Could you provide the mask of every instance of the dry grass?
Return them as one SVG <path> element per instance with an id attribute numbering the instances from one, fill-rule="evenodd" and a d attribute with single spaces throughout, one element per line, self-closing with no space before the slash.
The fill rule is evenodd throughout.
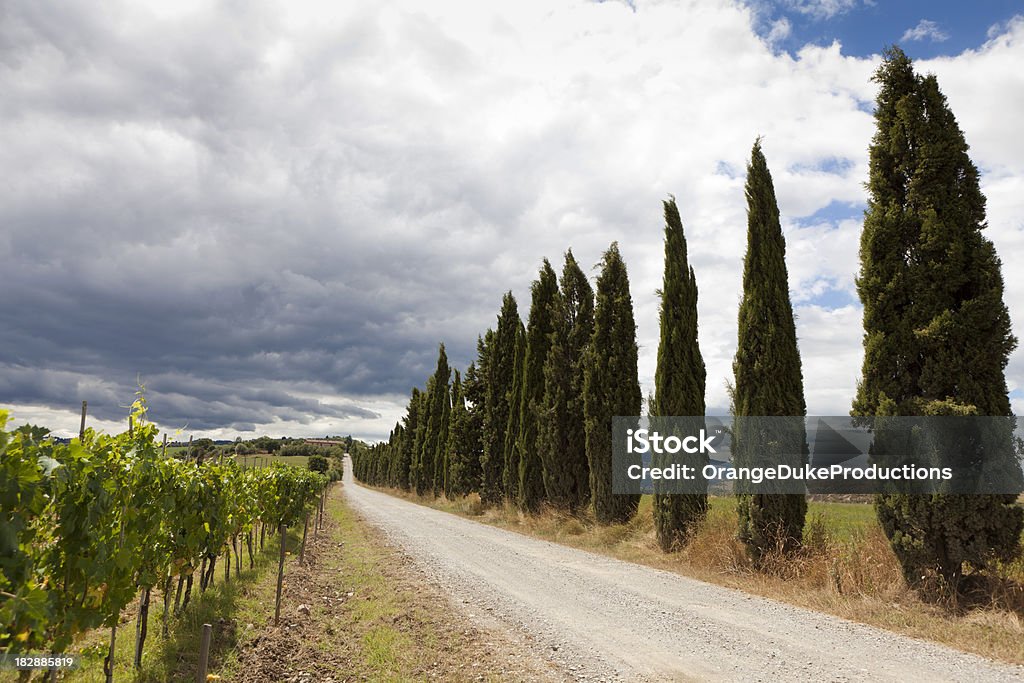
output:
<path id="1" fill-rule="evenodd" d="M 958 649 L 1009 662 L 1024 664 L 1024 557 L 1000 569 L 998 578 L 977 589 L 974 595 L 956 605 L 927 603 L 904 584 L 901 571 L 869 504 L 810 502 L 803 551 L 792 558 L 770 558 L 762 569 L 756 570 L 736 536 L 737 520 L 733 498 L 713 497 L 708 517 L 686 547 L 677 553 L 664 554 L 657 545 L 648 495 L 642 499 L 639 514 L 626 525 L 599 526 L 588 513 L 577 516 L 551 509 L 530 516 L 509 505 L 485 509 L 475 494 L 463 499 L 429 499 L 395 491 L 388 491 L 409 500 L 517 532 L 673 572 L 916 637 L 937 641 Z"/>

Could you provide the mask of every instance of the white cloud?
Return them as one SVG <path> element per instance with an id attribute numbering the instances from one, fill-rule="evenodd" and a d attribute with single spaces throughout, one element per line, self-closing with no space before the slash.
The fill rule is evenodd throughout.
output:
<path id="1" fill-rule="evenodd" d="M 700 289 L 700 340 L 708 368 L 708 406 L 726 407 L 724 381 L 731 376 L 745 234 L 744 167 L 755 137 L 762 134 L 784 221 L 810 412 L 845 414 L 860 367 L 860 314 L 857 306 L 823 307 L 820 296 L 853 293 L 859 220 L 805 220 L 831 203 L 864 202 L 876 60 L 846 57 L 838 44 L 777 54 L 752 30 L 752 9 L 729 1 L 606 3 L 536 0 L 497 6 L 453 0 L 392 0 L 371 4 L 265 3 L 222 12 L 202 3 L 175 17 L 155 16 L 143 3 L 125 2 L 113 23 L 85 1 L 52 18 L 29 1 L 13 3 L 0 34 L 0 170 L 0 250 L 10 291 L 0 312 L 15 324 L 0 329 L 0 403 L 31 396 L 77 400 L 67 386 L 129 388 L 140 371 L 150 388 L 193 420 L 201 410 L 224 415 L 218 435 L 236 420 L 278 433 L 348 433 L 384 439 L 411 383 L 424 383 L 440 340 L 460 367 L 470 360 L 477 334 L 493 323 L 503 291 L 512 288 L 526 317 L 529 285 L 545 255 L 558 266 L 567 246 L 586 268 L 616 239 L 630 267 L 645 395 L 653 386 L 662 262 L 662 198 L 677 196 Z M 1024 22 L 1017 21 L 976 51 L 918 66 L 936 71 L 983 172 L 993 239 L 1005 260 L 1024 247 L 1024 141 L 1015 130 L 1024 102 Z M 1024 338 L 1024 275 L 1006 268 L 1007 298 L 1019 337 Z M 825 18 L 849 9 L 853 1 L 800 2 L 798 11 Z M 1010 382 L 1024 387 L 1024 353 L 1014 354 Z M 256 417 L 277 405 L 286 419 L 260 423 Z M 15 314 L 30 300 L 34 316 Z M 247 414 L 228 414 L 239 400 Z M 60 422 L 76 425 L 72 408 Z"/>
<path id="2" fill-rule="evenodd" d="M 788 18 L 784 17 L 772 22 L 766 36 L 766 40 L 770 45 L 774 45 L 784 40 L 790 36 L 792 30 L 792 26 Z"/>
<path id="3" fill-rule="evenodd" d="M 917 25 L 906 30 L 900 38 L 900 42 L 922 41 L 927 40 L 933 42 L 943 42 L 949 38 L 949 34 L 942 30 L 936 22 L 926 19 L 921 19 Z"/>
<path id="4" fill-rule="evenodd" d="M 826 20 L 851 10 L 858 4 L 857 0 L 783 0 L 784 4 L 790 9 L 818 20 Z"/>

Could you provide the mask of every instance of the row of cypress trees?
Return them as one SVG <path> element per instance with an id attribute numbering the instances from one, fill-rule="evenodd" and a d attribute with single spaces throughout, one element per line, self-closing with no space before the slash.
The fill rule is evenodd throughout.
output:
<path id="1" fill-rule="evenodd" d="M 600 522 L 625 521 L 634 514 L 640 498 L 611 495 L 611 416 L 638 414 L 641 406 L 634 318 L 627 271 L 616 243 L 603 256 L 596 294 L 570 250 L 566 252 L 560 279 L 546 258 L 531 288 L 531 304 L 526 325 L 521 320 L 513 293 L 505 293 L 496 326 L 477 339 L 477 357 L 462 375 L 450 368 L 444 346 L 440 345 L 437 366 L 424 391 L 414 387 L 405 417 L 397 424 L 388 439 L 354 462 L 356 476 L 368 483 L 390 485 L 421 494 L 457 496 L 477 492 L 486 506 L 510 502 L 531 513 L 545 504 L 576 513 L 592 503 Z"/>
<path id="2" fill-rule="evenodd" d="M 436 369 L 424 391 L 413 389 L 407 413 L 386 442 L 372 449 L 370 460 L 357 464 L 356 475 L 372 484 L 384 484 L 424 494 L 455 496 L 478 492 L 485 506 L 511 502 L 530 513 L 544 504 L 576 513 L 591 504 L 598 523 L 626 522 L 637 512 L 639 495 L 612 495 L 612 416 L 640 414 L 642 401 L 637 372 L 636 329 L 626 267 L 615 243 L 603 255 L 596 294 L 570 251 L 566 252 L 560 280 L 546 258 L 531 288 L 531 305 L 525 326 L 511 291 L 505 294 L 496 327 L 478 338 L 476 359 L 462 377 L 450 368 L 443 343 L 440 347 Z M 744 269 L 744 297 L 740 307 L 740 348 L 735 361 L 734 410 L 744 415 L 801 415 L 805 412 L 799 356 L 787 281 L 784 243 L 771 177 L 758 139 L 754 146 L 747 179 L 748 247 Z M 648 405 L 651 416 L 703 416 L 706 373 L 697 338 L 697 282 L 688 260 L 686 240 L 677 205 L 673 197 L 663 203 L 665 222 L 665 268 L 660 310 L 661 326 L 655 393 Z M 779 544 L 780 532 L 787 548 L 799 544 L 806 505 L 802 496 L 744 495 L 740 500 L 741 536 L 756 555 Z M 656 493 L 653 508 L 659 542 L 666 552 L 680 547 L 707 513 L 707 493 L 705 489 L 686 495 Z"/>
<path id="3" fill-rule="evenodd" d="M 522 324 L 512 292 L 505 295 L 496 326 L 478 339 L 476 360 L 453 382 L 443 347 L 425 391 L 413 389 L 406 417 L 355 471 L 361 480 L 441 495 L 463 495 L 476 490 L 486 506 L 508 501 L 535 512 L 543 503 L 574 512 L 591 505 L 599 523 L 624 522 L 636 514 L 638 496 L 611 495 L 611 417 L 639 414 L 641 406 L 634 318 L 625 265 L 614 243 L 603 256 L 596 295 L 569 250 L 560 281 L 546 258 L 534 286 L 527 324 Z M 870 156 L 869 202 L 862 235 L 857 289 L 864 307 L 864 363 L 852 415 L 1011 415 L 1004 370 L 1015 343 L 1004 302 L 1000 261 L 985 236 L 985 201 L 964 138 L 933 76 L 918 76 L 903 51 L 893 46 L 873 78 L 880 84 Z M 731 394 L 735 416 L 805 416 L 806 406 L 778 206 L 767 162 L 757 139 L 746 171 L 747 241 Z M 875 499 L 879 519 L 911 585 L 932 573 L 954 589 L 966 570 L 984 570 L 1017 555 L 1024 516 L 1013 495 L 889 494 Z M 648 402 L 650 416 L 704 416 L 706 373 L 697 338 L 697 286 L 676 201 L 664 201 L 665 254 L 655 392 Z M 800 546 L 807 507 L 804 496 L 738 492 L 739 536 L 758 561 L 769 551 L 790 552 Z M 679 495 L 654 492 L 653 511 L 658 540 L 665 551 L 682 547 L 707 513 L 706 489 Z M 733 437 L 734 464 L 752 463 L 764 446 L 740 430 Z M 1010 489 L 1024 490 L 1019 468 L 1009 467 Z"/>

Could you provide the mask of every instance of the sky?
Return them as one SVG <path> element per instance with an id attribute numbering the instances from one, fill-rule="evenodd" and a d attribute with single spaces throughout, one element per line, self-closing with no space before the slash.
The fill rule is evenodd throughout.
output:
<path id="1" fill-rule="evenodd" d="M 92 426 L 120 431 L 137 387 L 144 384 L 154 422 L 174 436 L 352 435 L 370 440 L 387 438 L 414 385 L 423 386 L 443 341 L 453 365 L 462 369 L 474 358 L 477 335 L 494 325 L 503 292 L 513 290 L 525 319 L 531 283 L 546 256 L 558 270 L 568 247 L 590 275 L 609 243 L 618 241 L 631 277 L 644 395 L 653 390 L 663 258 L 662 200 L 676 196 L 699 286 L 699 339 L 706 364 L 709 413 L 726 411 L 745 241 L 744 165 L 761 135 L 781 209 L 809 414 L 847 414 L 861 364 L 861 310 L 854 287 L 876 87 L 870 80 L 885 46 L 899 42 L 922 72 L 935 72 L 970 146 L 988 201 L 988 235 L 1003 258 L 1007 302 L 1017 336 L 1024 339 L 1024 272 L 1014 266 L 1024 244 L 1024 72 L 1024 4 L 845 0 L 607 0 L 300 2 L 114 2 L 10 0 L 0 5 L 0 403 L 14 423 L 44 424 L 63 436 L 77 432 L 79 404 L 88 399 Z M 1016 351 L 1006 372 L 1016 413 L 1024 412 L 1024 351 Z"/>

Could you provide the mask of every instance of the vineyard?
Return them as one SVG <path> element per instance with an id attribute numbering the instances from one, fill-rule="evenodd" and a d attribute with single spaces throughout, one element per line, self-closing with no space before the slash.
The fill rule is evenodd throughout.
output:
<path id="1" fill-rule="evenodd" d="M 112 654 L 121 611 L 138 597 L 139 603 L 134 666 L 140 667 L 153 588 L 162 594 L 162 624 L 166 633 L 169 615 L 187 610 L 195 583 L 202 592 L 211 581 L 220 558 L 227 578 L 233 563 L 237 579 L 245 553 L 251 568 L 256 547 L 262 548 L 268 533 L 283 533 L 288 526 L 308 524 L 311 513 L 321 511 L 329 478 L 320 473 L 283 465 L 244 469 L 231 460 L 188 461 L 168 456 L 158 440 L 158 429 L 146 420 L 146 400 L 141 397 L 132 405 L 127 432 L 111 436 L 83 428 L 80 438 L 63 445 L 49 438 L 46 429 L 28 426 L 7 432 L 7 413 L 0 411 L 0 620 L 0 648 L 7 653 L 66 653 L 80 633 L 109 626 Z M 108 681 L 112 676 L 113 662 L 109 655 L 104 665 Z M 284 554 L 282 542 L 278 581 L 279 601 Z"/>

